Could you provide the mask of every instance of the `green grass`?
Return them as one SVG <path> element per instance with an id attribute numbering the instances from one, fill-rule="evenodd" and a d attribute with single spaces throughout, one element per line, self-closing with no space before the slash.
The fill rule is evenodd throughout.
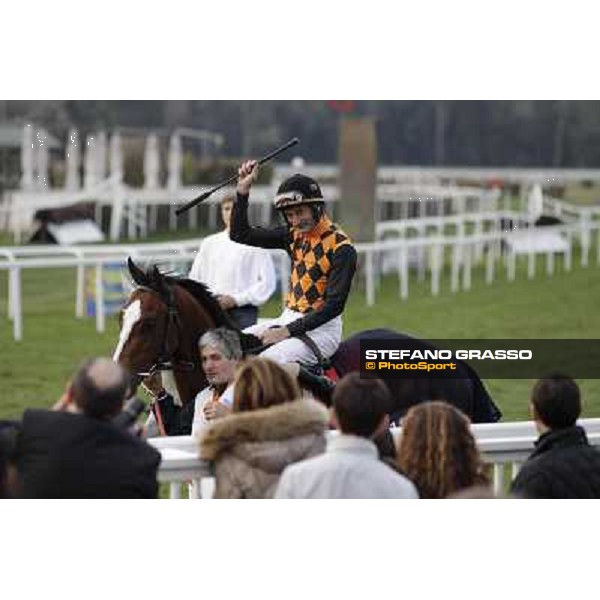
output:
<path id="1" fill-rule="evenodd" d="M 508 282 L 503 268 L 493 285 L 486 285 L 482 267 L 474 268 L 471 291 L 451 294 L 448 272 L 443 273 L 441 296 L 431 297 L 428 281 L 420 282 L 411 276 L 409 298 L 403 301 L 398 297 L 398 279 L 392 275 L 382 280 L 374 307 L 366 307 L 361 280 L 355 285 L 345 313 L 345 334 L 376 327 L 389 327 L 425 338 L 594 338 L 600 330 L 600 314 L 597 301 L 600 296 L 600 271 L 595 263 L 595 249 L 588 268 L 582 268 L 575 252 L 572 272 L 565 272 L 562 261 L 557 259 L 555 277 L 546 278 L 544 261 L 538 259 L 535 279 L 527 280 L 525 259 L 518 261 L 516 281 Z M 12 341 L 12 324 L 6 318 L 7 280 L 4 274 L 0 275 L 0 379 L 1 383 L 0 418 L 18 418 L 24 407 L 48 407 L 59 397 L 69 376 L 84 357 L 96 355 L 112 355 L 118 334 L 116 317 L 107 317 L 106 333 L 97 334 L 93 318 L 76 319 L 74 315 L 75 303 L 75 271 L 69 269 L 27 270 L 23 275 L 24 321 L 24 338 L 22 342 Z M 533 382 L 529 380 L 486 380 L 486 385 L 504 413 L 504 420 L 527 419 L 528 396 Z M 600 380 L 579 380 L 585 400 L 584 416 L 600 418 Z M 261 316 L 275 316 L 280 310 L 279 297 L 264 306 Z"/>

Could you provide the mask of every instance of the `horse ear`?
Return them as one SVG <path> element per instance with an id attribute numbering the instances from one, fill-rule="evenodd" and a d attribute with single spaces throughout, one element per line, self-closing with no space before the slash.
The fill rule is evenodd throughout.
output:
<path id="1" fill-rule="evenodd" d="M 143 286 L 147 286 L 147 278 L 145 274 L 133 261 L 129 256 L 127 262 L 128 268 L 131 275 L 134 281 L 138 285 Z"/>
<path id="2" fill-rule="evenodd" d="M 164 277 L 163 276 L 156 265 L 153 265 L 152 272 L 151 270 L 150 276 L 154 288 L 158 291 L 164 291 L 166 286 L 165 285 Z"/>

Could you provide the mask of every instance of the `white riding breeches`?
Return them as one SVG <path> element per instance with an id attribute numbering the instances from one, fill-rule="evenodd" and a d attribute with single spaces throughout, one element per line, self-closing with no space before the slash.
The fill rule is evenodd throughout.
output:
<path id="1" fill-rule="evenodd" d="M 314 365 L 319 361 L 309 346 L 300 339 L 292 337 L 279 342 L 264 351 L 259 355 L 280 363 L 298 362 L 305 365 Z M 306 333 L 315 343 L 325 358 L 332 357 L 342 340 L 342 318 L 340 314 L 339 316 Z M 244 329 L 244 333 L 259 335 L 269 328 L 276 326 L 284 326 L 304 316 L 304 314 L 285 308 L 281 315 L 277 318 L 264 323 L 260 323 Z"/>

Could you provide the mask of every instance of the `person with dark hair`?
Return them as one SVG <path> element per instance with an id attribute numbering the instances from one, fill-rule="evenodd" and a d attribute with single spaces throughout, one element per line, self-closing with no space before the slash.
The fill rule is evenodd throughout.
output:
<path id="1" fill-rule="evenodd" d="M 29 409 L 24 412 L 16 442 L 15 461 L 23 496 L 29 498 L 156 498 L 158 493 L 157 472 L 161 457 L 156 450 L 127 431 L 117 427 L 112 421 L 121 411 L 131 384 L 129 374 L 119 365 L 108 358 L 96 358 L 83 363 L 52 410 Z"/>
<path id="2" fill-rule="evenodd" d="M 279 186 L 274 203 L 275 208 L 282 216 L 285 222 L 283 226 L 268 229 L 250 226 L 247 213 L 250 189 L 258 174 L 258 161 L 247 161 L 241 165 L 238 172 L 237 197 L 233 208 L 230 233 L 231 239 L 238 243 L 265 248 L 279 248 L 285 250 L 291 259 L 291 269 L 286 307 L 277 319 L 248 328 L 246 332 L 258 336 L 265 345 L 271 345 L 261 355 L 281 363 L 296 362 L 303 364 L 314 364 L 332 356 L 342 340 L 342 315 L 356 269 L 357 253 L 348 235 L 330 220 L 326 213 L 323 195 L 317 181 L 305 175 L 296 174 L 287 179 Z M 309 343 L 300 338 L 309 337 Z"/>
<path id="3" fill-rule="evenodd" d="M 540 435 L 535 444 L 535 449 L 521 469 L 512 483 L 511 492 L 514 496 L 528 498 L 600 498 L 600 452 L 589 444 L 585 430 L 576 424 L 581 412 L 581 401 L 579 388 L 575 381 L 566 375 L 553 374 L 537 381 L 532 391 L 530 406 L 531 416 Z"/>
<path id="4" fill-rule="evenodd" d="M 432 499 L 441 499 L 473 485 L 489 485 L 484 469 L 484 465 L 471 430 L 468 418 L 459 410 L 446 402 L 434 401 L 424 403 L 411 407 L 401 422 L 401 435 L 398 453 L 398 463 L 401 470 L 415 483 L 421 498 Z"/>
<path id="5" fill-rule="evenodd" d="M 202 241 L 197 255 L 193 262 L 188 277 L 205 284 L 216 297 L 219 304 L 241 329 L 256 324 L 260 306 L 266 302 L 274 292 L 276 287 L 276 276 L 272 258 L 266 250 L 238 244 L 230 239 L 229 233 L 232 207 L 236 196 L 228 194 L 221 199 L 221 214 L 225 227 L 223 231 L 206 237 Z"/>
<path id="6" fill-rule="evenodd" d="M 332 418 L 341 433 L 329 439 L 325 454 L 298 463 L 287 468 L 282 475 L 275 498 L 286 499 L 339 499 L 362 498 L 382 499 L 391 498 L 418 498 L 417 491 L 411 481 L 387 465 L 379 459 L 377 447 L 373 440 L 381 435 L 389 426 L 388 413 L 391 401 L 389 390 L 380 379 L 362 379 L 357 372 L 348 374 L 340 380 L 333 394 Z"/>
<path id="7" fill-rule="evenodd" d="M 264 358 L 249 358 L 240 364 L 235 374 L 233 410 L 231 414 L 213 422 L 202 430 L 200 440 L 200 457 L 213 463 L 215 478 L 215 498 L 272 498 L 281 473 L 288 464 L 322 453 L 325 447 L 325 434 L 329 419 L 327 409 L 319 402 L 309 399 L 302 399 L 300 389 L 296 381 L 281 365 Z"/>

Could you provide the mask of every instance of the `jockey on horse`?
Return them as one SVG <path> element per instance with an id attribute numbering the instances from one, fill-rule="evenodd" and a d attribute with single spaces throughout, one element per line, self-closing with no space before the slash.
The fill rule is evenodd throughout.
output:
<path id="1" fill-rule="evenodd" d="M 257 336 L 267 348 L 260 355 L 281 363 L 297 362 L 301 365 L 324 364 L 336 351 L 342 339 L 342 314 L 356 269 L 357 253 L 347 234 L 331 221 L 325 211 L 323 195 L 317 182 L 308 176 L 296 174 L 285 180 L 280 186 L 274 201 L 275 207 L 283 215 L 286 225 L 268 229 L 250 226 L 247 213 L 250 189 L 258 174 L 258 161 L 246 161 L 238 170 L 237 196 L 233 207 L 230 230 L 230 238 L 237 243 L 266 248 L 280 248 L 286 250 L 292 261 L 286 307 L 277 319 L 246 328 L 244 332 Z M 309 383 L 311 375 L 301 367 L 300 378 Z M 312 384 L 319 382 L 313 378 Z"/>

